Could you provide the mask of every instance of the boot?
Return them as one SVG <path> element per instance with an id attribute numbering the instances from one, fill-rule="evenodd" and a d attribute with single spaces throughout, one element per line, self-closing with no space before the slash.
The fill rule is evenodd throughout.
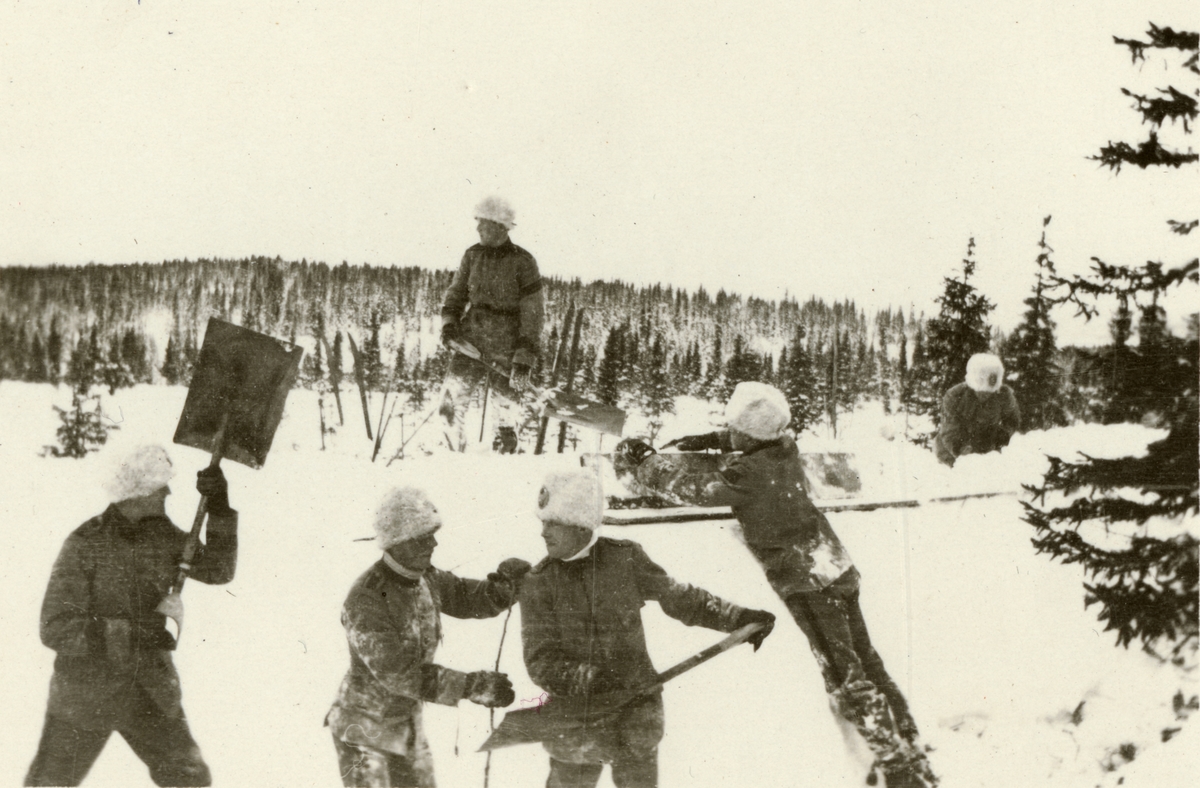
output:
<path id="1" fill-rule="evenodd" d="M 497 434 L 493 442 L 493 450 L 501 454 L 517 454 L 518 440 L 515 428 L 502 426 L 498 430 Z"/>

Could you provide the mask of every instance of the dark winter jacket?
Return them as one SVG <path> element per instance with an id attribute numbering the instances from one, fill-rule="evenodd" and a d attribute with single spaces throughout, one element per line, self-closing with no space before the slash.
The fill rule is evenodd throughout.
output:
<path id="1" fill-rule="evenodd" d="M 726 455 L 717 471 L 697 471 L 672 459 L 680 455 L 652 455 L 636 468 L 636 481 L 645 488 L 667 494 L 694 506 L 730 506 L 741 527 L 741 537 L 764 570 L 769 582 L 783 600 L 792 594 L 819 591 L 853 568 L 853 562 L 823 514 L 812 503 L 805 492 L 802 462 L 795 440 L 786 435 L 776 440 L 759 444 L 754 449 L 740 455 Z M 728 440 L 721 436 L 713 444 L 729 447 Z"/>
<path id="2" fill-rule="evenodd" d="M 956 458 L 964 454 L 993 452 L 1007 446 L 1013 433 L 1020 427 L 1020 416 L 1018 404 L 1011 388 L 1004 384 L 994 394 L 982 394 L 973 390 L 965 382 L 952 387 L 943 398 L 940 428 L 935 443 L 935 451 L 939 460 L 948 465 L 953 465 Z"/>
<path id="3" fill-rule="evenodd" d="M 445 296 L 442 312 L 443 324 L 458 327 L 463 339 L 475 346 L 488 360 L 534 366 L 539 354 L 544 311 L 542 282 L 535 259 L 525 250 L 509 241 L 495 248 L 477 244 L 467 250 Z"/>
<path id="4" fill-rule="evenodd" d="M 441 635 L 440 613 L 459 618 L 485 618 L 495 616 L 512 604 L 509 584 L 460 578 L 433 567 L 416 581 L 397 574 L 381 559 L 356 580 L 341 611 L 350 653 L 350 667 L 340 687 L 327 721 L 336 736 L 344 741 L 407 756 L 420 757 L 413 752 L 414 742 L 424 742 L 419 713 L 423 700 L 453 706 L 464 697 L 468 674 L 434 664 L 434 658 Z"/>
<path id="5" fill-rule="evenodd" d="M 524 661 L 531 679 L 553 697 L 579 694 L 579 668 L 592 666 L 594 676 L 588 690 L 593 693 L 640 688 L 654 683 L 657 675 L 647 651 L 640 610 L 646 601 L 656 600 L 664 613 L 690 626 L 698 625 L 724 632 L 731 632 L 742 609 L 701 589 L 673 580 L 634 542 L 601 537 L 586 556 L 570 561 L 545 558 L 527 575 L 520 593 Z"/>
<path id="6" fill-rule="evenodd" d="M 165 616 L 155 611 L 174 581 L 188 535 L 162 516 L 131 523 L 112 505 L 105 512 L 80 526 L 67 538 L 54 565 L 42 607 L 40 623 L 41 642 L 57 652 L 47 713 L 87 729 L 109 729 L 132 706 L 139 687 L 167 714 L 181 718 L 179 679 L 170 654 L 176 644 L 165 628 Z M 189 577 L 209 584 L 227 584 L 234 576 L 237 552 L 237 514 L 231 510 L 228 514 L 209 514 L 206 544 L 197 552 Z"/>

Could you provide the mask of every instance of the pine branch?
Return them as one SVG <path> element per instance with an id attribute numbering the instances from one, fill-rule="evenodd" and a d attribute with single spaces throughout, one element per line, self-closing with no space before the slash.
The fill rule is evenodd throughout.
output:
<path id="1" fill-rule="evenodd" d="M 1138 144 L 1137 149 L 1125 142 L 1111 142 L 1101 148 L 1099 154 L 1087 157 L 1119 173 L 1122 165 L 1131 164 L 1143 169 L 1152 166 L 1169 166 L 1177 168 L 1200 160 L 1200 154 L 1190 152 L 1169 151 L 1160 144 L 1156 132 L 1151 131 L 1147 139 Z"/>

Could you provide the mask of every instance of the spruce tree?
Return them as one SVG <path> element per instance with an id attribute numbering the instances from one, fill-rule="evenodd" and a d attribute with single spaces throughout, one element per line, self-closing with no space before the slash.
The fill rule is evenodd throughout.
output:
<path id="1" fill-rule="evenodd" d="M 1194 662 L 1198 636 L 1198 576 L 1200 572 L 1200 543 L 1187 527 L 1200 513 L 1200 439 L 1198 377 L 1200 346 L 1194 328 L 1186 339 L 1168 337 L 1157 302 L 1174 287 L 1198 284 L 1199 258 L 1168 269 L 1154 261 L 1135 267 L 1110 265 L 1094 257 L 1091 276 L 1055 279 L 1059 301 L 1072 303 L 1086 320 L 1098 315 L 1100 301 L 1117 300 L 1119 317 L 1113 327 L 1120 348 L 1128 340 L 1133 306 L 1142 311 L 1147 347 L 1159 368 L 1136 370 L 1135 381 L 1157 372 L 1162 378 L 1156 389 L 1129 414 L 1167 429 L 1167 437 L 1151 444 L 1145 456 L 1066 462 L 1053 456 L 1042 483 L 1028 488 L 1036 499 L 1026 505 L 1026 519 L 1036 530 L 1035 547 L 1066 563 L 1082 563 L 1091 582 L 1085 583 L 1085 605 L 1099 604 L 1099 618 L 1117 633 L 1117 643 L 1127 647 L 1135 639 L 1182 662 Z M 1130 49 L 1136 62 L 1148 48 L 1180 49 L 1186 58 L 1185 69 L 1200 75 L 1196 66 L 1200 35 L 1151 26 L 1148 42 L 1114 39 Z M 1133 153 L 1111 143 L 1095 157 L 1118 171 L 1120 162 L 1177 167 L 1197 161 L 1154 154 L 1154 160 L 1119 158 Z M 1123 91 L 1137 100 L 1135 107 L 1154 126 L 1150 99 Z M 1170 221 L 1171 230 L 1185 234 L 1197 225 L 1194 221 Z M 1195 101 L 1182 116 L 1185 133 L 1191 133 L 1186 119 L 1195 117 Z M 1175 89 L 1161 91 L 1178 103 Z M 1139 495 L 1120 494 L 1129 489 L 1141 491 Z M 1159 119 L 1172 116 L 1165 108 Z M 1087 494 L 1070 499 L 1079 490 Z M 1068 496 L 1060 506 L 1058 495 Z M 1148 143 L 1158 143 L 1153 133 Z"/>
<path id="2" fill-rule="evenodd" d="M 964 380 L 967 362 L 972 355 L 988 351 L 990 341 L 990 330 L 986 317 L 996 307 L 987 297 L 979 293 L 970 280 L 976 270 L 975 243 L 973 236 L 968 243 L 966 255 L 962 261 L 963 268 L 961 278 L 944 277 L 944 292 L 935 300 L 940 306 L 939 316 L 928 321 L 926 350 L 932 371 L 932 405 L 928 411 L 934 415 L 935 423 L 940 422 L 940 403 L 943 396 L 950 388 Z"/>
<path id="3" fill-rule="evenodd" d="M 1051 254 L 1053 250 L 1046 241 L 1046 229 L 1052 218 L 1047 215 L 1043 221 L 1033 292 L 1024 302 L 1027 308 L 1022 321 L 1004 344 L 1003 356 L 1008 380 L 1021 409 L 1022 432 L 1065 425 L 1067 420 L 1062 401 L 1062 371 L 1056 363 L 1055 325 L 1050 315 L 1052 301 L 1049 289 L 1056 274 Z"/>
<path id="4" fill-rule="evenodd" d="M 795 432 L 800 433 L 818 421 L 821 414 L 821 401 L 817 387 L 816 372 L 805 346 L 805 327 L 798 323 L 791 343 L 781 352 L 779 368 L 780 389 L 788 401 L 792 418 L 790 426 Z"/>
<path id="5" fill-rule="evenodd" d="M 106 443 L 109 429 L 117 429 L 116 425 L 105 424 L 100 394 L 92 394 L 92 386 L 98 382 L 100 355 L 95 329 L 87 338 L 81 336 L 71 356 L 65 381 L 71 386 L 72 402 L 70 411 L 53 405 L 61 423 L 56 432 L 58 444 L 44 447 L 44 453 L 57 457 L 83 458 Z"/>

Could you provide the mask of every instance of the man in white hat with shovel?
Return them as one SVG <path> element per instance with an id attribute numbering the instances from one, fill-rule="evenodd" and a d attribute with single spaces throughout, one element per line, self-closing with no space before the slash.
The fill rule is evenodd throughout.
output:
<path id="1" fill-rule="evenodd" d="M 507 380 L 492 374 L 491 389 L 501 397 L 496 410 L 499 426 L 493 447 L 502 453 L 517 453 L 518 404 L 539 356 L 544 310 L 542 283 L 535 258 L 527 251 L 511 242 L 508 232 L 516 226 L 514 210 L 500 197 L 488 197 L 474 209 L 480 243 L 467 249 L 444 299 L 442 311 L 442 342 L 448 346 L 459 340 L 472 346 L 482 355 L 482 361 L 512 370 Z M 456 351 L 451 358 L 440 412 L 447 425 L 447 435 L 453 450 L 463 451 L 466 444 L 464 421 L 470 400 L 490 373 L 484 364 Z"/>
<path id="2" fill-rule="evenodd" d="M 40 628 L 42 642 L 57 652 L 45 723 L 38 751 L 25 779 L 26 786 L 79 786 L 115 729 L 149 768 L 151 779 L 159 786 L 210 786 L 211 774 L 190 732 L 181 704 L 180 682 L 170 654 L 176 645 L 158 608 L 174 580 L 188 535 L 167 518 L 164 505 L 175 470 L 164 447 L 146 444 L 124 456 L 105 485 L 112 503 L 103 513 L 80 526 L 66 540 L 52 570 L 41 613 Z M 196 489 L 207 498 L 207 540 L 192 561 L 188 576 L 205 583 L 222 584 L 233 579 L 237 554 L 237 512 L 230 508 L 226 482 L 219 467 L 200 470 Z"/>
<path id="3" fill-rule="evenodd" d="M 647 650 L 640 611 L 646 601 L 656 600 L 664 613 L 690 626 L 698 625 L 728 633 L 755 622 L 767 625 L 749 638 L 756 651 L 772 628 L 775 616 L 767 611 L 745 609 L 723 600 L 702 589 L 671 579 L 636 542 L 599 537 L 602 503 L 597 477 L 587 472 L 549 474 L 539 494 L 537 513 L 548 554 L 527 577 L 520 595 L 524 660 L 531 679 L 549 694 L 551 700 L 641 689 L 655 683 L 657 676 Z M 596 785 L 605 762 L 611 764 L 613 784 L 618 788 L 652 788 L 657 785 L 657 746 L 663 735 L 663 703 L 660 689 L 630 702 L 616 717 L 590 725 L 583 731 L 544 743 L 551 759 L 547 788 L 591 788 Z"/>
<path id="4" fill-rule="evenodd" d="M 904 697 L 871 644 L 859 603 L 859 573 L 824 515 L 811 503 L 804 489 L 803 468 L 796 442 L 786 431 L 792 415 L 785 396 L 776 387 L 757 382 L 738 383 L 725 408 L 727 430 L 678 440 L 673 444 L 687 451 L 710 449 L 741 453 L 718 471 L 691 471 L 641 441 L 627 440 L 618 445 L 614 462 L 618 475 L 633 474 L 642 487 L 666 492 L 699 506 L 730 506 L 741 528 L 741 538 L 762 567 L 769 582 L 807 638 L 822 673 L 833 709 L 858 730 L 872 751 L 891 788 L 925 788 L 937 782 L 917 741 L 917 728 Z"/>
<path id="5" fill-rule="evenodd" d="M 461 578 L 432 566 L 432 554 L 438 543 L 434 533 L 443 525 L 439 512 L 422 490 L 403 486 L 385 495 L 373 523 L 382 558 L 356 580 L 343 606 L 342 617 L 350 652 L 350 666 L 325 722 L 332 730 L 343 785 L 377 788 L 432 788 L 435 784 L 432 760 L 422 724 L 422 704 L 426 701 L 453 706 L 463 699 L 491 708 L 507 706 L 516 698 L 507 675 L 488 670 L 466 673 L 436 664 L 434 658 L 441 635 L 441 613 L 458 618 L 488 618 L 510 607 L 530 564 L 518 558 L 507 559 L 484 581 Z"/>

